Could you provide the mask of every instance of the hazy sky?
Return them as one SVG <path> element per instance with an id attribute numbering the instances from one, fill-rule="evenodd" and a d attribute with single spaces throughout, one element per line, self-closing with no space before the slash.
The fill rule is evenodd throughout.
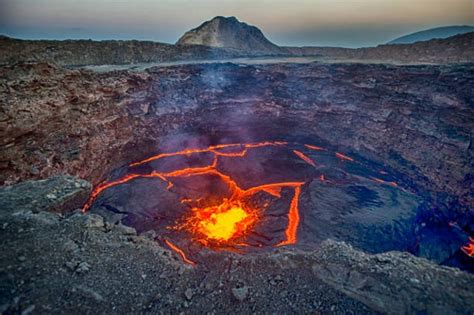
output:
<path id="1" fill-rule="evenodd" d="M 270 40 L 280 45 L 306 45 L 355 47 L 376 45 L 413 31 L 439 26 L 450 25 L 474 24 L 474 0 L 285 0 L 120 0 L 0 0 L 0 33 L 19 38 L 35 38 L 62 39 L 69 38 L 114 39 L 145 39 L 173 43 L 186 31 L 217 15 L 236 16 L 240 20 L 258 26 Z"/>

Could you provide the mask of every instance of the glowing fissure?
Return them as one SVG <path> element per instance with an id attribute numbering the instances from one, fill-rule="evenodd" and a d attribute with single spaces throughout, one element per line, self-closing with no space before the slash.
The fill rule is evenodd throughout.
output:
<path id="1" fill-rule="evenodd" d="M 469 242 L 465 246 L 461 247 L 461 250 L 467 255 L 471 257 L 474 257 L 474 237 L 469 237 Z"/>
<path id="2" fill-rule="evenodd" d="M 337 152 L 335 153 L 336 157 L 337 157 L 341 160 L 344 160 L 353 162 L 354 160 L 354 159 L 341 153 Z"/>
<path id="3" fill-rule="evenodd" d="M 167 246 L 174 251 L 179 254 L 179 255 L 185 263 L 195 266 L 197 264 L 193 261 L 187 258 L 187 257 L 184 252 L 180 248 L 175 245 L 170 241 L 165 239 L 164 241 Z"/>
<path id="4" fill-rule="evenodd" d="M 163 153 L 155 155 L 143 160 L 129 164 L 129 166 L 137 166 L 167 157 L 180 156 L 193 154 L 210 152 L 220 156 L 238 157 L 242 157 L 246 155 L 247 149 L 251 148 L 255 148 L 269 146 L 277 146 L 286 145 L 286 142 L 272 141 L 274 142 L 266 141 L 267 142 L 244 144 L 238 144 L 240 143 L 232 144 L 223 144 L 211 146 L 207 148 L 197 149 L 188 149 L 176 152 L 170 153 Z M 226 153 L 217 151 L 221 149 L 228 148 L 230 147 L 243 147 L 244 149 L 239 153 Z"/>
<path id="5" fill-rule="evenodd" d="M 386 184 L 390 185 L 394 187 L 398 187 L 398 184 L 396 182 L 392 181 L 386 181 L 382 179 L 373 177 L 370 177 L 372 180 L 378 183 L 382 184 Z"/>
<path id="6" fill-rule="evenodd" d="M 321 147 L 313 145 L 305 144 L 304 146 L 309 149 L 317 151 L 324 151 L 325 149 Z"/>
<path id="7" fill-rule="evenodd" d="M 249 246 L 242 240 L 259 220 L 262 213 L 269 203 L 267 202 L 261 207 L 251 206 L 249 201 L 252 196 L 259 192 L 264 192 L 276 198 L 281 198 L 283 188 L 290 188 L 294 191 L 288 211 L 287 218 L 288 222 L 285 231 L 285 238 L 275 246 L 279 246 L 295 244 L 297 240 L 298 227 L 300 222 L 299 199 L 304 182 L 300 181 L 278 182 L 242 189 L 230 176 L 223 173 L 217 169 L 219 158 L 241 158 L 246 156 L 251 149 L 273 146 L 287 146 L 288 142 L 269 141 L 259 143 L 214 145 L 207 148 L 181 150 L 177 152 L 163 153 L 129 164 L 130 168 L 169 157 L 184 156 L 203 153 L 212 153 L 214 157 L 210 166 L 188 167 L 166 172 L 153 171 L 147 174 L 132 173 L 116 180 L 102 183 L 95 187 L 88 200 L 83 207 L 84 212 L 88 210 L 99 195 L 106 189 L 123 184 L 138 178 L 158 178 L 167 184 L 167 189 L 171 189 L 174 185 L 171 179 L 194 176 L 209 175 L 217 176 L 229 189 L 230 195 L 219 204 L 202 206 L 205 202 L 202 197 L 197 199 L 183 198 L 181 202 L 189 205 L 191 209 L 180 224 L 169 228 L 190 232 L 193 236 L 193 240 L 209 246 L 217 246 L 223 248 L 232 248 L 232 246 Z M 185 262 L 194 265 L 195 263 L 187 258 L 184 252 L 168 240 L 164 240 L 167 246 L 179 254 Z M 299 150 L 293 150 L 294 154 L 314 168 L 317 163 Z M 354 161 L 354 159 L 337 152 L 334 155 L 341 160 Z M 305 143 L 304 147 L 311 150 L 321 151 L 326 149 Z M 462 249 L 466 252 L 472 251 L 473 244 Z M 387 182 L 373 178 L 377 182 L 390 184 L 394 186 L 394 182 Z M 325 181 L 325 176 L 321 173 L 320 180 Z M 236 150 L 221 151 L 230 148 Z"/>
<path id="8" fill-rule="evenodd" d="M 206 245 L 215 244 L 248 246 L 238 239 L 243 237 L 258 220 L 261 209 L 256 209 L 246 204 L 246 200 L 255 194 L 262 191 L 276 198 L 281 198 L 281 192 L 283 188 L 294 188 L 294 194 L 288 214 L 288 226 L 285 232 L 286 239 L 279 244 L 296 244 L 296 236 L 299 220 L 298 200 L 303 182 L 282 182 L 266 184 L 243 189 L 229 176 L 217 170 L 218 158 L 223 157 L 235 158 L 244 157 L 250 149 L 272 146 L 285 146 L 287 142 L 261 142 L 261 143 L 216 145 L 203 149 L 189 149 L 171 153 L 164 153 L 156 155 L 138 162 L 130 163 L 130 167 L 142 165 L 146 163 L 168 157 L 196 154 L 209 152 L 215 155 L 211 165 L 196 167 L 188 167 L 167 172 L 161 172 L 153 171 L 147 174 L 129 174 L 119 179 L 103 183 L 95 187 L 88 200 L 83 207 L 83 211 L 87 211 L 98 196 L 106 189 L 140 178 L 158 178 L 167 184 L 167 190 L 173 187 L 172 179 L 185 177 L 205 175 L 213 175 L 218 177 L 230 188 L 231 196 L 223 201 L 220 205 L 204 207 L 193 207 L 190 215 L 188 215 L 183 224 L 173 227 L 191 232 L 195 240 Z M 187 258 L 184 252 L 168 240 L 164 240 L 167 246 L 179 254 L 186 263 L 196 264 Z M 241 150 L 234 152 L 224 152 L 218 151 L 226 148 L 238 148 Z M 308 163 L 314 166 L 314 162 L 297 150 L 301 158 L 306 157 Z M 189 204 L 200 200 L 185 199 L 180 202 Z"/>
<path id="9" fill-rule="evenodd" d="M 134 179 L 139 178 L 152 178 L 156 177 L 161 179 L 167 181 L 165 177 L 158 173 L 153 172 L 149 174 L 129 174 L 120 179 L 114 181 L 108 182 L 103 183 L 97 186 L 92 192 L 89 198 L 82 208 L 82 211 L 85 212 L 88 210 L 100 193 L 109 188 L 122 184 L 126 183 Z"/>
<path id="10" fill-rule="evenodd" d="M 295 193 L 291 202 L 290 209 L 288 215 L 288 225 L 286 231 L 285 230 L 286 239 L 278 244 L 278 246 L 288 245 L 296 243 L 297 239 L 297 231 L 300 219 L 298 205 L 299 207 L 299 196 L 302 188 L 298 185 L 295 189 Z"/>
<path id="11" fill-rule="evenodd" d="M 316 167 L 316 165 L 314 161 L 303 153 L 299 151 L 295 150 L 292 151 L 300 158 L 307 163 L 313 166 L 314 167 Z"/>

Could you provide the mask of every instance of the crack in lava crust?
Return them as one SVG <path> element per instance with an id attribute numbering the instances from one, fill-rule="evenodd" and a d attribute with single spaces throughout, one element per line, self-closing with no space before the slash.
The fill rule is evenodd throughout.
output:
<path id="1" fill-rule="evenodd" d="M 182 250 L 177 246 L 170 241 L 166 239 L 165 238 L 164 242 L 168 247 L 177 253 L 182 258 L 185 263 L 195 266 L 196 264 L 196 263 L 188 258 L 187 257 L 183 250 Z"/>
<path id="2" fill-rule="evenodd" d="M 461 249 L 464 253 L 470 257 L 474 257 L 474 237 L 470 237 L 468 238 L 469 242 L 465 246 L 461 247 Z"/>
<path id="3" fill-rule="evenodd" d="M 154 170 L 147 174 L 140 174 L 136 173 L 128 174 L 116 180 L 102 183 L 95 187 L 88 200 L 83 207 L 84 212 L 90 208 L 96 199 L 103 191 L 115 186 L 120 185 L 139 178 L 158 178 L 167 183 L 167 190 L 174 186 L 173 179 L 193 176 L 210 175 L 217 176 L 231 190 L 231 196 L 218 205 L 205 207 L 193 207 L 191 212 L 185 219 L 183 223 L 170 227 L 169 229 L 184 230 L 193 234 L 193 240 L 211 248 L 229 248 L 229 245 L 240 246 L 249 246 L 241 241 L 259 219 L 264 206 L 260 208 L 252 205 L 248 201 L 251 197 L 260 192 L 264 192 L 279 199 L 283 188 L 294 188 L 294 193 L 288 214 L 288 223 L 285 232 L 285 239 L 275 246 L 296 244 L 297 240 L 297 232 L 299 221 L 298 199 L 304 182 L 300 181 L 280 182 L 260 185 L 243 190 L 230 176 L 223 173 L 217 169 L 218 157 L 239 158 L 245 157 L 251 149 L 273 146 L 286 146 L 287 142 L 271 141 L 241 144 L 221 144 L 202 149 L 188 149 L 176 152 L 159 154 L 137 162 L 130 163 L 128 167 L 134 167 L 169 157 L 184 156 L 201 153 L 213 153 L 213 159 L 211 165 L 196 167 L 189 167 L 166 172 L 158 172 Z M 181 249 L 168 240 L 164 240 L 165 244 L 180 255 L 185 263 L 194 264 Z M 316 166 L 309 158 L 298 152 L 297 155 L 313 166 Z M 228 148 L 237 148 L 241 151 L 233 152 L 222 152 L 221 150 Z M 191 199 L 182 199 L 181 203 L 189 203 L 195 201 Z"/>

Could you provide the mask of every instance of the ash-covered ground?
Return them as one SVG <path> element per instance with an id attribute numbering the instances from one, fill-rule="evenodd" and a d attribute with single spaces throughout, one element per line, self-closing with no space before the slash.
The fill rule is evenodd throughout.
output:
<path id="1" fill-rule="evenodd" d="M 295 64 L 255 65 L 215 64 L 154 68 L 140 72 L 117 71 L 99 74 L 84 70 L 70 70 L 48 64 L 16 64 L 1 67 L 1 178 L 0 203 L 2 252 L 0 267 L 0 312 L 11 313 L 117 312 L 208 313 L 306 313 L 315 312 L 392 313 L 415 312 L 442 313 L 473 313 L 474 307 L 472 260 L 461 248 L 473 234 L 472 193 L 473 65 L 405 66 L 363 64 Z M 243 255 L 225 251 L 202 250 L 204 263 L 190 266 L 160 242 L 158 233 L 123 220 L 123 209 L 138 204 L 149 210 L 162 205 L 152 188 L 119 186 L 98 198 L 93 210 L 85 214 L 80 211 L 95 186 L 128 172 L 127 164 L 162 152 L 227 143 L 249 143 L 269 140 L 298 144 L 295 148 L 316 162 L 316 168 L 296 155 L 272 151 L 253 156 L 254 161 L 264 156 L 269 168 L 294 177 L 301 173 L 305 182 L 300 199 L 302 222 L 299 233 L 301 243 Z M 233 175 L 243 184 L 258 172 L 245 167 L 246 173 Z M 306 150 L 304 144 L 325 147 L 324 152 Z M 337 158 L 338 151 L 355 161 Z"/>

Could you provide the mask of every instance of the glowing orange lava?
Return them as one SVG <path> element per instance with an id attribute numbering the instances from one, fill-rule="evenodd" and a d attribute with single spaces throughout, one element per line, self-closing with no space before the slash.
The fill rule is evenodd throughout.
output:
<path id="1" fill-rule="evenodd" d="M 196 263 L 187 258 L 187 257 L 183 251 L 178 247 L 172 243 L 168 240 L 165 239 L 164 241 L 166 245 L 172 249 L 174 251 L 180 255 L 184 262 L 194 266 Z"/>
<path id="2" fill-rule="evenodd" d="M 305 144 L 305 148 L 306 146 L 307 148 L 312 150 L 321 151 L 325 150 L 324 148 L 317 146 L 313 145 Z"/>
<path id="3" fill-rule="evenodd" d="M 242 157 L 245 156 L 249 148 L 255 148 L 269 146 L 279 146 L 288 144 L 286 142 L 272 141 L 274 142 L 266 141 L 266 142 L 243 144 L 238 143 L 234 144 L 222 144 L 218 145 L 210 146 L 206 148 L 198 149 L 188 149 L 176 152 L 170 153 L 162 153 L 148 158 L 140 161 L 129 164 L 129 166 L 136 166 L 140 165 L 163 158 L 167 157 L 188 155 L 198 153 L 202 153 L 211 152 L 218 156 Z M 231 153 L 219 152 L 220 149 L 228 148 L 231 147 L 239 147 L 244 149 L 238 153 Z"/>
<path id="4" fill-rule="evenodd" d="M 191 231 L 204 237 L 201 241 L 205 240 L 204 243 L 208 240 L 219 242 L 224 242 L 228 241 L 232 238 L 243 236 L 247 232 L 249 227 L 253 225 L 257 219 L 256 211 L 248 210 L 244 205 L 239 202 L 233 203 L 225 200 L 221 205 L 202 208 L 197 207 L 192 209 L 193 213 L 188 219 L 185 225 L 187 225 Z"/>
<path id="5" fill-rule="evenodd" d="M 296 150 L 293 150 L 294 153 L 300 158 L 309 164 L 315 167 L 316 167 L 316 165 L 314 161 L 310 158 L 301 152 Z"/>
<path id="6" fill-rule="evenodd" d="M 474 237 L 469 237 L 469 243 L 462 247 L 461 248 L 462 251 L 467 255 L 471 257 L 474 257 Z"/>
<path id="7" fill-rule="evenodd" d="M 282 188 L 294 188 L 294 194 L 288 214 L 288 224 L 285 234 L 286 239 L 280 242 L 279 245 L 296 244 L 299 219 L 298 199 L 304 182 L 280 182 L 261 185 L 243 189 L 230 177 L 217 169 L 219 157 L 235 158 L 244 157 L 250 149 L 272 146 L 283 146 L 288 143 L 275 141 L 245 144 L 223 144 L 201 149 L 189 149 L 171 153 L 162 153 L 140 161 L 132 163 L 128 166 L 133 167 L 164 158 L 176 156 L 187 156 L 200 153 L 212 153 L 215 157 L 210 165 L 197 167 L 189 167 L 161 173 L 156 171 L 146 174 L 129 174 L 119 179 L 103 183 L 95 187 L 88 200 L 83 207 L 83 211 L 87 211 L 100 193 L 109 188 L 126 183 L 132 180 L 140 178 L 157 178 L 167 183 L 167 189 L 171 189 L 173 185 L 173 178 L 179 178 L 206 175 L 211 175 L 219 177 L 221 181 L 227 185 L 230 190 L 231 194 L 228 198 L 223 200 L 221 204 L 202 207 L 194 206 L 181 224 L 177 224 L 174 228 L 183 229 L 194 235 L 194 240 L 206 245 L 212 244 L 235 245 L 247 245 L 240 240 L 259 219 L 259 213 L 264 209 L 253 208 L 247 201 L 258 192 L 264 192 L 276 198 L 281 198 Z M 180 255 L 187 263 L 194 263 L 188 260 L 183 251 L 166 239 L 166 244 Z M 294 151 L 298 156 L 310 164 L 315 165 L 313 161 L 300 152 Z M 202 199 L 195 200 L 188 198 L 182 198 L 181 203 L 191 204 L 196 203 Z M 221 149 L 236 148 L 237 152 L 222 152 Z"/>
<path id="8" fill-rule="evenodd" d="M 336 157 L 337 157 L 342 160 L 345 160 L 353 162 L 354 160 L 354 159 L 338 152 L 335 153 Z"/>
<path id="9" fill-rule="evenodd" d="M 291 244 L 295 244 L 297 240 L 297 229 L 300 221 L 298 205 L 299 203 L 299 196 L 302 188 L 298 185 L 295 189 L 295 193 L 290 206 L 290 210 L 288 215 L 289 221 L 288 226 L 285 232 L 286 239 L 278 244 L 278 246 L 288 245 Z"/>
<path id="10" fill-rule="evenodd" d="M 392 186 L 393 187 L 398 187 L 398 184 L 396 182 L 392 181 L 386 181 L 378 178 L 372 177 L 371 178 L 372 180 L 378 183 L 383 184 L 387 184 Z"/>
<path id="11" fill-rule="evenodd" d="M 219 159 L 245 157 L 251 149 L 273 146 L 287 146 L 287 142 L 271 141 L 264 142 L 241 144 L 240 143 L 215 145 L 204 148 L 188 149 L 175 152 L 163 153 L 129 164 L 130 170 L 147 163 L 170 157 L 183 156 L 189 156 L 194 154 L 209 153 L 213 154 L 213 160 L 209 165 L 194 167 L 187 167 L 164 172 L 153 171 L 145 174 L 135 173 L 130 173 L 118 179 L 102 183 L 95 187 L 83 208 L 84 212 L 88 210 L 99 195 L 106 189 L 140 178 L 158 179 L 166 183 L 168 191 L 174 189 L 174 181 L 178 178 L 184 178 L 203 175 L 217 177 L 228 189 L 227 196 L 212 196 L 213 202 L 202 197 L 194 199 L 184 195 L 180 202 L 189 206 L 189 212 L 182 215 L 175 225 L 168 228 L 192 234 L 192 240 L 207 246 L 226 248 L 238 246 L 249 246 L 245 242 L 245 238 L 255 225 L 259 223 L 262 215 L 269 202 L 264 202 L 261 206 L 256 206 L 251 198 L 258 193 L 263 192 L 275 198 L 281 198 L 283 190 L 293 190 L 293 196 L 288 210 L 287 223 L 283 239 L 276 246 L 295 244 L 298 238 L 298 227 L 300 222 L 299 199 L 304 182 L 300 181 L 276 182 L 256 186 L 245 189 L 241 188 L 233 178 L 218 169 Z M 181 256 L 184 262 L 194 265 L 195 263 L 187 258 L 184 252 L 168 240 L 163 242 Z M 301 151 L 293 150 L 293 153 L 310 165 L 316 166 L 315 162 Z M 353 159 L 340 153 L 335 153 L 337 158 L 344 160 L 353 161 Z M 307 149 L 320 151 L 325 149 L 305 143 Z M 325 176 L 321 175 L 319 180 L 326 181 Z M 465 250 L 472 250 L 473 244 Z M 379 182 L 383 180 L 372 179 Z M 393 181 L 388 183 L 393 185 Z"/>
<path id="12" fill-rule="evenodd" d="M 281 198 L 281 189 L 285 187 L 294 188 L 295 192 L 290 208 L 288 216 L 288 227 L 285 234 L 286 238 L 286 244 L 292 244 L 296 243 L 296 232 L 299 222 L 299 216 L 298 201 L 300 188 L 305 182 L 285 182 L 268 184 L 252 187 L 246 190 L 241 189 L 231 178 L 217 171 L 211 173 L 220 175 L 222 179 L 232 190 L 232 195 L 230 199 L 225 199 L 220 205 L 207 207 L 193 207 L 190 217 L 189 215 L 183 224 L 177 226 L 178 229 L 184 229 L 191 232 L 195 236 L 195 240 L 206 245 L 215 244 L 238 245 L 237 239 L 246 235 L 251 227 L 259 220 L 259 214 L 263 209 L 254 208 L 248 205 L 247 200 L 256 193 L 263 191 L 277 198 Z"/>

